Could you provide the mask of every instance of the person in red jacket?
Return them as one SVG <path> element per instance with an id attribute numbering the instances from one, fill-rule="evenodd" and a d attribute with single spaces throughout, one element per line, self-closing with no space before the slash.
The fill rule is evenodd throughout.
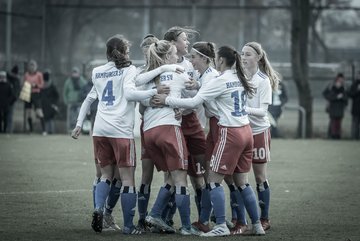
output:
<path id="1" fill-rule="evenodd" d="M 43 88 L 44 85 L 43 74 L 37 70 L 38 66 L 36 61 L 34 60 L 30 60 L 28 64 L 28 66 L 27 70 L 24 75 L 24 82 L 28 82 L 31 86 L 31 97 L 30 102 L 25 102 L 25 117 L 27 120 L 29 127 L 30 134 L 32 131 L 33 133 L 33 129 L 32 112 L 31 114 L 32 107 L 34 107 L 36 115 L 36 117 L 40 119 L 42 130 L 43 135 L 46 135 L 45 127 L 44 116 L 42 109 L 41 101 L 41 97 L 40 93 Z"/>

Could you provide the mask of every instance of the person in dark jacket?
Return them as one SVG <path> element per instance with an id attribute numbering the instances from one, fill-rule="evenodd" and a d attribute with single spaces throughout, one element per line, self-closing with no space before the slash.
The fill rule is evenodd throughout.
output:
<path id="1" fill-rule="evenodd" d="M 328 132 L 328 137 L 334 139 L 341 139 L 341 123 L 344 116 L 345 109 L 348 103 L 347 98 L 344 75 L 339 72 L 334 81 L 323 91 L 323 95 L 328 102 L 328 105 L 326 109 L 329 115 L 330 120 Z"/>
<path id="2" fill-rule="evenodd" d="M 55 132 L 55 128 L 54 119 L 57 113 L 58 113 L 58 109 L 59 93 L 51 78 L 51 74 L 50 70 L 45 70 L 43 74 L 44 83 L 44 87 L 41 93 L 42 104 L 43 114 L 44 112 L 45 129 L 48 134 L 54 134 Z"/>
<path id="3" fill-rule="evenodd" d="M 10 84 L 7 80 L 6 73 L 5 71 L 0 71 L 0 133 L 6 133 L 7 131 L 7 118 L 9 110 L 9 107 L 13 98 L 13 90 Z"/>
<path id="4" fill-rule="evenodd" d="M 10 72 L 7 73 L 7 79 L 13 90 L 13 97 L 10 104 L 9 109 L 9 111 L 7 117 L 7 132 L 9 133 L 13 133 L 13 114 L 16 102 L 19 97 L 20 92 L 21 88 L 20 83 L 19 69 L 17 65 L 14 65 Z"/>
<path id="5" fill-rule="evenodd" d="M 360 138 L 360 71 L 359 71 L 355 80 L 350 87 L 349 92 L 349 96 L 352 100 L 352 107 L 351 111 L 352 117 L 351 136 L 353 140 L 354 139 L 359 140 Z"/>
<path id="6" fill-rule="evenodd" d="M 287 103 L 288 99 L 287 92 L 285 85 L 282 81 L 280 81 L 277 89 L 272 92 L 272 103 L 273 104 L 269 105 L 268 110 L 272 117 L 273 117 L 273 121 L 270 120 L 271 128 L 271 136 L 272 138 L 276 138 L 281 137 L 281 136 L 277 127 L 277 125 L 278 121 L 282 114 L 283 106 Z"/>

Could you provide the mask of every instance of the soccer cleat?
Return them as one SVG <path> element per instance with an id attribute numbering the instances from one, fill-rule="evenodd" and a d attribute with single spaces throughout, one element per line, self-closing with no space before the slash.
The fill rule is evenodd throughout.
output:
<path id="1" fill-rule="evenodd" d="M 271 226 L 270 225 L 270 220 L 266 218 L 260 218 L 260 221 L 262 226 L 264 230 L 264 231 L 269 230 Z"/>
<path id="2" fill-rule="evenodd" d="M 219 224 L 214 226 L 212 230 L 206 233 L 203 233 L 199 236 L 206 237 L 211 237 L 226 236 L 230 235 L 230 231 L 227 226 L 226 223 L 222 223 L 224 224 Z"/>
<path id="3" fill-rule="evenodd" d="M 160 230 L 164 230 L 165 232 L 174 233 L 175 233 L 175 229 L 164 222 L 161 218 L 153 217 L 149 215 L 147 215 L 145 220 L 146 222 L 151 224 L 152 225 L 159 228 Z"/>
<path id="4" fill-rule="evenodd" d="M 103 224 L 103 215 L 102 211 L 98 210 L 95 210 L 93 213 L 92 217 L 93 217 L 92 221 L 91 226 L 95 232 L 101 233 L 102 232 Z"/>
<path id="5" fill-rule="evenodd" d="M 103 218 L 103 231 L 121 231 L 121 228 L 116 224 L 112 215 L 110 214 L 104 213 Z"/>
<path id="6" fill-rule="evenodd" d="M 262 226 L 260 221 L 257 221 L 257 223 L 250 225 L 249 226 L 246 231 L 245 231 L 240 235 L 249 235 L 258 236 L 265 235 L 265 232 Z"/>
<path id="7" fill-rule="evenodd" d="M 145 232 L 150 231 L 150 227 L 151 228 L 145 221 L 145 219 L 139 219 L 137 227 L 137 229 L 142 230 L 140 231 Z"/>
<path id="8" fill-rule="evenodd" d="M 142 233 L 142 231 L 136 227 L 134 226 L 130 228 L 128 227 L 124 227 L 123 230 L 123 234 L 130 235 L 141 235 Z"/>
<path id="9" fill-rule="evenodd" d="M 232 234 L 230 235 L 241 235 L 245 232 L 247 231 L 247 225 L 240 223 L 236 223 L 235 227 L 231 229 L 230 233 Z"/>
<path id="10" fill-rule="evenodd" d="M 180 234 L 185 236 L 192 235 L 200 236 L 202 233 L 202 232 L 198 230 L 191 226 L 188 228 L 181 227 L 180 230 Z"/>
<path id="11" fill-rule="evenodd" d="M 197 221 L 193 223 L 192 222 L 192 227 L 200 232 L 206 233 L 210 231 L 210 228 L 208 224 L 206 225 L 200 222 L 201 221 Z"/>

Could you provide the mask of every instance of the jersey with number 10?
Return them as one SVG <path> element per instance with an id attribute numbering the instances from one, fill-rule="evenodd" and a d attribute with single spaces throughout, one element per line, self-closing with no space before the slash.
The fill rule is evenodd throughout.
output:
<path id="1" fill-rule="evenodd" d="M 121 69 L 117 69 L 114 62 L 108 62 L 107 64 L 94 68 L 92 74 L 92 80 L 94 88 L 96 91 L 99 101 L 94 125 L 93 136 L 101 136 L 117 138 L 133 138 L 134 117 L 135 111 L 135 102 L 127 101 L 124 95 L 127 87 L 132 88 L 135 76 L 136 76 L 136 66 L 131 66 Z"/>

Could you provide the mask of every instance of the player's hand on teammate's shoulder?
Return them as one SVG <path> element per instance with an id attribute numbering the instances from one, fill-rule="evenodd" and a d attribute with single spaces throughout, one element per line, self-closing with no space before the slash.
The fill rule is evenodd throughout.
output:
<path id="1" fill-rule="evenodd" d="M 81 127 L 80 126 L 76 126 L 73 130 L 71 134 L 71 137 L 74 139 L 78 139 L 79 136 L 81 132 Z"/>
<path id="2" fill-rule="evenodd" d="M 161 66 L 161 67 L 164 73 L 165 72 L 175 72 L 181 74 L 179 73 L 184 73 L 185 71 L 184 67 L 181 66 L 176 64 L 168 64 Z"/>

